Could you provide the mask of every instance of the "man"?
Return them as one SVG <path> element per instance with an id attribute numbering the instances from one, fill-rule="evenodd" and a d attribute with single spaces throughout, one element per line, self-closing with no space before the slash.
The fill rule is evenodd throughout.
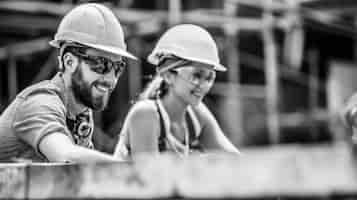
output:
<path id="1" fill-rule="evenodd" d="M 82 162 L 105 161 L 116 161 L 112 156 L 93 150 L 93 145 L 91 141 L 93 130 L 93 121 L 92 110 L 102 110 L 106 107 L 110 94 L 115 87 L 118 79 L 125 67 L 124 57 L 136 59 L 133 55 L 127 52 L 122 29 L 120 24 L 112 12 L 104 6 L 94 3 L 89 4 L 83 4 L 75 8 L 64 17 L 59 26 L 54 40 L 49 43 L 59 49 L 59 71 L 53 79 L 41 82 L 31 86 L 22 91 L 3 113 L 0 117 L 0 160 L 4 162 L 23 160 L 29 160 L 33 162 Z"/>

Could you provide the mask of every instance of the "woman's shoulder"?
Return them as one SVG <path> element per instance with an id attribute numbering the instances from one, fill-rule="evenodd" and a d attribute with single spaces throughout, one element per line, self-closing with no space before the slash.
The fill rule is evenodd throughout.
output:
<path id="1" fill-rule="evenodd" d="M 157 108 L 156 104 L 154 100 L 140 100 L 133 105 L 129 113 L 129 117 L 142 118 L 156 117 L 157 113 Z"/>
<path id="2" fill-rule="evenodd" d="M 151 100 L 140 100 L 133 105 L 125 121 L 125 131 L 127 135 L 143 137 L 147 139 L 157 137 L 157 130 L 160 130 L 160 124 L 159 126 L 160 119 L 155 103 L 155 101 Z"/>

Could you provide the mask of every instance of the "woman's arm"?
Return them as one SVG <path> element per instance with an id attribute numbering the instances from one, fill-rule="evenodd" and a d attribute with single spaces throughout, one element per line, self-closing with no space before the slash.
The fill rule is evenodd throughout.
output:
<path id="1" fill-rule="evenodd" d="M 152 102 L 142 101 L 144 102 L 139 102 L 135 104 L 131 111 L 128 115 L 128 121 L 129 140 L 131 152 L 134 155 L 140 153 L 159 153 L 158 146 L 158 138 L 160 129 L 159 124 L 159 119 L 156 107 Z"/>
<path id="2" fill-rule="evenodd" d="M 204 103 L 201 103 L 194 109 L 198 115 L 202 128 L 200 136 L 200 140 L 205 149 L 210 150 L 222 150 L 228 152 L 235 153 L 239 154 L 240 153 L 238 149 L 233 145 L 225 135 L 222 130 L 213 114 L 210 111 Z"/>

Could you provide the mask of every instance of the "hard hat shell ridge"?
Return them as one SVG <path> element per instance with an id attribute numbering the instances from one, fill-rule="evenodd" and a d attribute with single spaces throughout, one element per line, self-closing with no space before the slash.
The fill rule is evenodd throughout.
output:
<path id="1" fill-rule="evenodd" d="M 157 43 L 154 49 L 148 57 L 148 62 L 155 65 L 159 63 L 160 59 L 162 56 L 171 54 L 180 58 L 192 61 L 204 63 L 213 66 L 215 70 L 220 71 L 226 71 L 226 69 L 220 62 L 217 45 L 210 34 L 204 29 L 199 26 L 191 24 L 181 24 L 173 27 L 164 33 Z"/>
<path id="2" fill-rule="evenodd" d="M 102 5 L 94 3 L 88 3 L 86 4 L 82 4 L 73 9 L 65 15 L 61 22 L 55 35 L 54 40 L 50 41 L 50 45 L 59 48 L 62 43 L 67 42 L 73 42 L 77 43 L 107 52 L 134 59 L 138 59 L 136 57 L 127 51 L 127 49 L 124 38 L 124 34 L 121 25 L 113 13 L 110 9 Z"/>

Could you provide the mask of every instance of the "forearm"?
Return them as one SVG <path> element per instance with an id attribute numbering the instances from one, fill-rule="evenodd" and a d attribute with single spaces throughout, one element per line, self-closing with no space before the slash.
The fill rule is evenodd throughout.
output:
<path id="1" fill-rule="evenodd" d="M 44 137 L 40 142 L 39 147 L 39 151 L 51 162 L 73 162 L 78 163 L 99 162 L 103 162 L 122 161 L 118 158 L 116 158 L 108 154 L 104 153 L 94 150 L 79 146 L 73 143 L 65 134 L 61 133 L 53 133 Z"/>
<path id="2" fill-rule="evenodd" d="M 228 143 L 226 143 L 223 147 L 223 148 L 226 152 L 231 153 L 240 154 L 240 152 L 232 143 L 228 141 Z"/>
<path id="3" fill-rule="evenodd" d="M 221 131 L 219 131 L 215 132 L 207 133 L 201 137 L 203 143 L 206 148 L 210 150 L 217 151 L 222 151 L 230 153 L 239 154 L 240 154 L 240 152 L 234 145 Z"/>
<path id="4" fill-rule="evenodd" d="M 117 157 L 104 153 L 94 150 L 85 148 L 80 146 L 73 146 L 72 150 L 67 152 L 64 159 L 68 162 L 80 163 L 99 162 L 114 162 L 123 161 Z"/>

